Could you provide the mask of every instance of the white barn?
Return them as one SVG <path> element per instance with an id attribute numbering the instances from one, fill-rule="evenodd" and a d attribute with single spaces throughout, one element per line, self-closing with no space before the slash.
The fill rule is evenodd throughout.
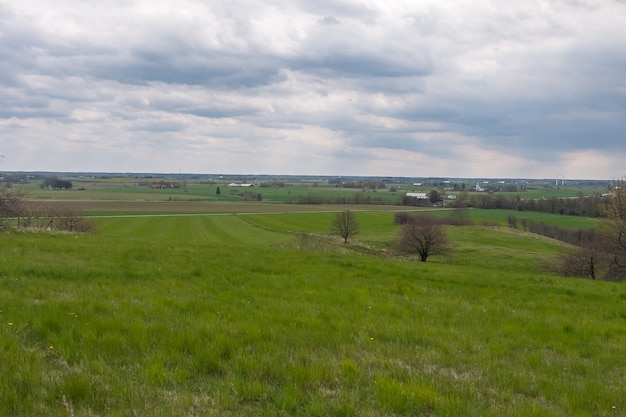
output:
<path id="1" fill-rule="evenodd" d="M 232 187 L 242 187 L 246 188 L 249 187 L 254 187 L 254 184 L 245 183 L 239 184 L 235 183 L 231 183 L 227 186 Z"/>
<path id="2" fill-rule="evenodd" d="M 419 200 L 424 200 L 429 198 L 427 194 L 428 193 L 422 193 L 408 192 L 410 193 L 406 193 L 406 197 L 410 197 L 415 198 Z"/>

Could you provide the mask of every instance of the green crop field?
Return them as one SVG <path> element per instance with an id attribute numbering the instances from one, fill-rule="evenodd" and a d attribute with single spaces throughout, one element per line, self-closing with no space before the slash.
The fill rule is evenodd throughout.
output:
<path id="1" fill-rule="evenodd" d="M 614 416 L 626 414 L 626 303 L 625 285 L 552 275 L 550 266 L 567 247 L 554 241 L 505 227 L 508 215 L 523 216 L 569 227 L 591 227 L 591 220 L 567 216 L 471 209 L 470 214 L 477 226 L 447 227 L 453 254 L 421 263 L 393 255 L 393 242 L 399 230 L 392 220 L 399 207 L 352 206 L 361 225 L 361 233 L 345 246 L 328 234 L 334 213 L 346 207 L 195 201 L 131 201 L 112 197 L 109 202 L 69 199 L 61 202 L 97 215 L 98 230 L 88 234 L 16 232 L 0 235 L 0 415 L 15 416 L 484 416 Z M 304 244 L 303 231 L 320 244 Z M 449 216 L 451 211 L 438 210 L 436 215 Z"/>
<path id="2" fill-rule="evenodd" d="M 490 209 L 486 210 L 478 209 L 473 209 L 469 211 L 470 219 L 476 223 L 489 224 L 493 223 L 502 226 L 508 225 L 508 218 L 511 216 L 519 221 L 526 220 L 530 222 L 537 222 L 567 228 L 585 228 L 592 227 L 597 223 L 597 219 L 588 218 L 579 216 L 561 215 L 557 214 L 534 212 L 528 211 L 524 212 L 509 210 L 498 210 Z M 435 213 L 439 216 L 445 216 L 450 215 L 444 211 Z"/>
<path id="3" fill-rule="evenodd" d="M 364 191 L 352 188 L 340 188 L 328 185 L 306 184 L 287 185 L 282 187 L 264 187 L 244 188 L 230 187 L 228 182 L 209 183 L 196 181 L 166 181 L 170 183 L 176 183 L 178 188 L 153 189 L 148 185 L 160 181 L 156 179 L 115 178 L 103 180 L 83 179 L 72 179 L 73 188 L 69 190 L 53 190 L 46 188 L 40 188 L 41 181 L 34 181 L 21 187 L 33 198 L 65 200 L 123 200 L 158 201 L 216 201 L 227 202 L 256 201 L 260 198 L 263 202 L 280 203 L 297 203 L 302 199 L 313 197 L 323 199 L 352 198 L 358 194 L 365 198 L 375 199 L 390 204 L 399 204 L 402 200 L 403 192 L 390 192 L 386 190 L 374 191 Z M 216 193 L 219 187 L 220 193 Z"/>

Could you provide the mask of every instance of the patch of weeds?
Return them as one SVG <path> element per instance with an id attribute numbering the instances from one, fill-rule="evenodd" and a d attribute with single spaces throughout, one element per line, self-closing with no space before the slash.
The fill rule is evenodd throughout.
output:
<path id="1" fill-rule="evenodd" d="M 376 398 L 383 410 L 396 414 L 407 415 L 418 413 L 429 413 L 435 410 L 439 396 L 435 389 L 427 385 L 410 382 L 400 382 L 384 377 L 377 377 L 375 381 L 375 390 Z"/>
<path id="2" fill-rule="evenodd" d="M 341 381 L 349 385 L 355 384 L 358 380 L 360 375 L 360 371 L 358 365 L 353 361 L 349 359 L 344 359 L 341 363 L 339 373 L 341 377 Z"/>

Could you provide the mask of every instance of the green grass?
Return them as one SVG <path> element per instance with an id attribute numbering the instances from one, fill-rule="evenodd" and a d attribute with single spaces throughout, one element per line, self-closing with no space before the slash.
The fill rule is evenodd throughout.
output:
<path id="1" fill-rule="evenodd" d="M 26 188 L 30 196 L 34 198 L 43 198 L 67 200 L 93 199 L 100 200 L 135 200 L 158 201 L 183 201 L 206 200 L 216 200 L 220 198 L 215 195 L 216 187 L 204 184 L 189 184 L 186 190 L 185 188 L 152 189 L 146 185 L 139 185 L 133 182 L 122 183 L 82 182 L 73 181 L 73 189 L 69 190 L 60 190 L 40 189 L 35 183 Z"/>
<path id="2" fill-rule="evenodd" d="M 626 411 L 626 389 L 623 385 L 626 330 L 626 287 L 620 284 L 563 278 L 547 273 L 541 266 L 563 250 L 560 244 L 516 231 L 473 226 L 449 229 L 455 256 L 422 263 L 351 253 L 352 243 L 339 253 L 290 249 L 296 238 L 288 231 L 327 232 L 333 213 L 288 213 L 99 219 L 100 231 L 87 235 L 32 233 L 6 234 L 0 238 L 0 415 L 39 416 L 97 415 L 222 416 L 430 416 L 615 416 Z M 357 241 L 383 247 L 397 232 L 391 212 L 358 212 L 363 230 Z"/>
<path id="3" fill-rule="evenodd" d="M 532 222 L 542 223 L 567 228 L 588 228 L 592 227 L 597 223 L 597 219 L 578 216 L 525 211 L 486 209 L 472 209 L 469 209 L 469 217 L 471 221 L 477 224 L 504 226 L 508 226 L 508 217 L 512 216 L 516 218 L 518 222 L 518 227 L 522 227 L 521 221 L 525 220 Z M 437 217 L 446 217 L 451 215 L 449 210 L 436 209 L 429 212 Z"/>
<path id="4" fill-rule="evenodd" d="M 33 198 L 64 200 L 132 200 L 155 201 L 218 201 L 225 202 L 256 201 L 256 195 L 261 193 L 263 202 L 276 203 L 298 203 L 301 197 L 312 195 L 325 199 L 334 199 L 338 197 L 352 197 L 357 193 L 361 193 L 360 189 L 350 189 L 327 186 L 312 186 L 294 185 L 281 187 L 230 188 L 227 183 L 208 184 L 195 181 L 187 181 L 186 189 L 181 182 L 179 188 L 153 189 L 148 186 L 149 180 L 137 180 L 133 178 L 121 178 L 112 180 L 72 180 L 74 187 L 70 190 L 57 190 L 43 189 L 39 187 L 40 182 L 35 182 L 22 186 Z M 392 204 L 399 204 L 402 200 L 403 192 L 390 192 L 385 190 L 376 192 L 368 191 L 361 194 L 367 197 L 381 200 Z M 219 186 L 220 194 L 216 194 Z"/>

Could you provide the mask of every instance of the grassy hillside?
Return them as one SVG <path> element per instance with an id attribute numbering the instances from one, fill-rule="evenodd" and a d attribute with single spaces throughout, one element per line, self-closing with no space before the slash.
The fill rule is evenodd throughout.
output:
<path id="1" fill-rule="evenodd" d="M 162 416 L 382 416 L 613 416 L 625 413 L 626 287 L 619 284 L 562 278 L 546 273 L 541 266 L 563 249 L 559 244 L 515 231 L 478 227 L 450 228 L 455 256 L 424 264 L 377 256 L 363 256 L 350 249 L 324 252 L 296 249 L 297 239 L 290 233 L 305 230 L 319 234 L 328 230 L 331 213 L 301 213 L 123 218 L 100 219 L 101 230 L 91 235 L 54 234 L 4 234 L 0 239 L 0 415 L 40 416 L 96 415 L 101 416 L 155 415 Z M 380 248 L 395 236 L 391 213 L 359 213 L 363 229 L 358 242 Z"/>

